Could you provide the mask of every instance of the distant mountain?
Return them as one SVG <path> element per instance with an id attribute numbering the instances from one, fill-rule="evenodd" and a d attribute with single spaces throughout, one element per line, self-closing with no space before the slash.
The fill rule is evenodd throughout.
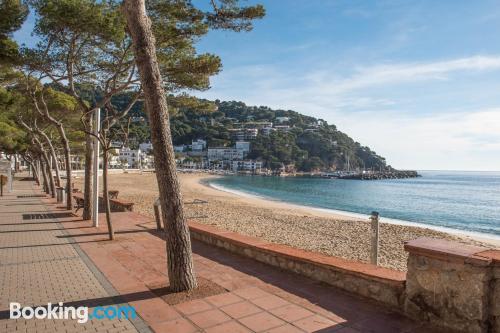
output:
<path id="1" fill-rule="evenodd" d="M 263 160 L 267 168 L 276 169 L 286 165 L 294 165 L 297 170 L 303 171 L 364 168 L 368 169 L 383 170 L 388 168 L 385 159 L 368 148 L 355 141 L 346 134 L 338 130 L 335 125 L 328 124 L 326 121 L 288 110 L 276 110 L 263 106 L 248 106 L 243 102 L 215 100 L 217 110 L 212 112 L 204 112 L 200 113 L 196 110 L 188 108 L 180 108 L 171 118 L 171 128 L 175 144 L 190 144 L 192 140 L 201 139 L 207 140 L 209 147 L 233 145 L 238 138 L 251 142 L 251 150 L 248 158 Z M 257 136 L 253 138 L 255 132 L 253 128 L 258 130 Z M 270 124 L 265 123 L 272 123 L 274 129 L 269 129 Z"/>

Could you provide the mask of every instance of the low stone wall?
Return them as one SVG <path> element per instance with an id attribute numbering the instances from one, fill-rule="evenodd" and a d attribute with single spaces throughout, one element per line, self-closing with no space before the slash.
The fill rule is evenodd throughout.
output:
<path id="1" fill-rule="evenodd" d="M 492 274 L 490 306 L 490 317 L 491 325 L 493 332 L 500 332 L 500 251 L 495 251 L 489 254 L 492 260 Z"/>
<path id="2" fill-rule="evenodd" d="M 426 238 L 421 238 L 407 243 L 404 248 L 409 252 L 408 269 L 404 302 L 404 312 L 411 317 L 429 322 L 434 325 L 460 332 L 500 332 L 500 251 L 486 249 L 482 247 L 468 246 L 455 242 Z"/>
<path id="3" fill-rule="evenodd" d="M 401 309 L 403 302 L 405 273 L 392 270 L 365 263 L 350 261 L 317 253 L 313 253 L 283 245 L 269 243 L 258 239 L 230 232 L 219 230 L 211 226 L 190 222 L 189 225 L 192 238 L 256 260 L 277 267 L 314 279 L 362 296 L 367 297 L 394 308 Z"/>
<path id="4" fill-rule="evenodd" d="M 211 226 L 189 222 L 191 237 L 204 242 L 253 259 L 274 266 L 323 282 L 361 296 L 369 298 L 400 311 L 414 319 L 430 323 L 444 331 L 476 333 L 496 332 L 500 333 L 500 251 L 481 247 L 469 246 L 456 242 L 427 238 L 422 238 L 405 243 L 405 248 L 409 253 L 407 274 L 365 263 L 355 262 L 276 244 L 269 243 L 259 239 L 221 230 Z"/>

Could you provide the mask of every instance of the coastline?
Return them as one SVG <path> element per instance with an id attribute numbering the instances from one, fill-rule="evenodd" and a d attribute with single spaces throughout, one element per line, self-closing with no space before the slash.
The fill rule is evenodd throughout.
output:
<path id="1" fill-rule="evenodd" d="M 269 242 L 287 245 L 305 250 L 362 262 L 368 262 L 370 257 L 371 227 L 367 218 L 340 211 L 334 211 L 298 205 L 256 196 L 246 193 L 213 187 L 208 184 L 209 180 L 219 176 L 206 173 L 179 173 L 186 218 L 197 222 L 244 235 L 260 238 Z M 380 246 L 379 257 L 381 266 L 406 272 L 407 254 L 404 250 L 404 242 L 421 237 L 441 238 L 473 245 L 483 245 L 491 248 L 500 246 L 500 241 L 496 242 L 468 235 L 459 235 L 401 223 L 397 224 L 384 221 L 380 224 Z M 158 189 L 155 175 L 151 173 L 116 173 L 109 176 L 109 189 L 119 191 L 119 198 L 136 203 L 133 211 L 154 217 L 153 204 L 158 196 Z M 75 178 L 76 188 L 81 188 L 81 178 Z"/>
<path id="2" fill-rule="evenodd" d="M 280 208 L 290 208 L 303 210 L 309 212 L 313 211 L 319 213 L 318 216 L 357 221 L 368 221 L 370 215 L 368 215 L 352 212 L 333 209 L 310 206 L 291 203 L 274 198 L 262 196 L 228 188 L 217 184 L 211 183 L 207 180 L 219 177 L 220 176 L 207 175 L 207 177 L 201 177 L 199 181 L 200 184 L 218 191 L 230 193 L 246 198 L 255 200 L 255 204 L 263 205 L 267 205 L 271 202 L 278 204 Z M 493 235 L 479 232 L 469 231 L 437 226 L 423 223 L 390 218 L 384 217 L 380 217 L 380 223 L 390 224 L 427 229 L 454 235 L 468 239 L 472 239 L 477 241 L 491 244 L 500 248 L 500 235 Z"/>

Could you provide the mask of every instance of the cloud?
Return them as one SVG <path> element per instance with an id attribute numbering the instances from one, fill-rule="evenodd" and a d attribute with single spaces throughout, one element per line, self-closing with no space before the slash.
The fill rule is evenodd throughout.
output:
<path id="1" fill-rule="evenodd" d="M 253 101 L 258 98 L 257 104 L 270 103 L 274 106 L 278 103 L 289 104 L 296 100 L 318 103 L 330 109 L 346 108 L 350 104 L 354 107 L 378 107 L 397 104 L 391 97 L 376 97 L 370 96 L 369 89 L 378 89 L 395 85 L 429 81 L 438 81 L 449 80 L 449 74 L 467 72 L 481 72 L 500 69 L 500 56 L 474 56 L 444 61 L 396 64 L 387 64 L 359 67 L 342 76 L 337 74 L 340 70 L 331 65 L 324 65 L 319 68 L 282 68 L 272 65 L 255 65 L 238 67 L 227 70 L 214 80 L 213 91 L 208 92 L 207 96 L 218 94 L 223 95 L 233 95 L 235 99 L 244 97 Z"/>
<path id="2" fill-rule="evenodd" d="M 367 67 L 363 67 L 356 69 L 354 74 L 348 77 L 335 78 L 329 75 L 328 71 L 318 71 L 310 77 L 312 82 L 320 83 L 324 83 L 322 90 L 329 90 L 333 93 L 340 94 L 368 87 L 406 82 L 412 82 L 426 80 L 441 80 L 446 79 L 446 75 L 453 72 L 464 71 L 474 71 L 495 70 L 500 69 L 500 56 L 474 56 L 470 57 L 444 61 L 421 63 L 395 64 L 378 65 Z"/>
<path id="3" fill-rule="evenodd" d="M 383 64 L 340 70 L 331 66 L 319 66 L 314 69 L 300 68 L 280 68 L 275 65 L 253 66 L 229 70 L 214 82 L 214 90 L 206 93 L 205 97 L 213 98 L 242 100 L 251 105 L 266 105 L 274 108 L 291 109 L 327 120 L 363 144 L 368 145 L 387 158 L 393 166 L 402 168 L 439 169 L 500 169 L 500 100 L 492 92 L 499 88 L 483 77 L 500 69 L 500 56 L 475 56 L 443 61 Z"/>

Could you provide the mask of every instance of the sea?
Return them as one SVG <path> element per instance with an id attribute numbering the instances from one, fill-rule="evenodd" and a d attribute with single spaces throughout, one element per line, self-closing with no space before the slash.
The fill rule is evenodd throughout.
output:
<path id="1" fill-rule="evenodd" d="M 378 212 L 383 222 L 421 226 L 448 232 L 457 232 L 500 239 L 500 172 L 431 171 L 419 171 L 421 177 L 405 179 L 375 180 L 349 180 L 294 177 L 226 176 L 209 180 L 209 185 L 219 189 L 241 195 L 247 195 L 304 206 L 319 210 L 344 214 L 361 218 L 367 218 L 374 211 Z"/>

